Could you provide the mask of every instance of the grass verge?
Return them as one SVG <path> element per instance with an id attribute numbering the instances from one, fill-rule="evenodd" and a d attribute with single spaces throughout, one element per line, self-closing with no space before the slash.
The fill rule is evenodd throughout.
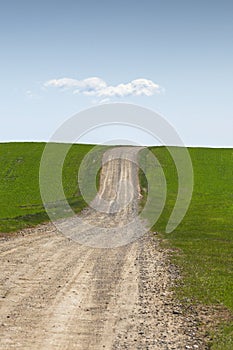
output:
<path id="1" fill-rule="evenodd" d="M 165 228 L 175 203 L 178 185 L 176 169 L 169 152 L 165 147 L 152 147 L 150 149 L 160 163 L 165 175 L 167 183 L 167 198 L 165 207 L 157 223 L 153 226 L 153 230 L 159 232 L 163 238 L 164 242 L 175 249 L 174 260 L 179 267 L 183 276 L 183 283 L 179 285 L 176 291 L 179 299 L 187 303 L 193 303 L 212 306 L 213 305 L 228 310 L 233 314 L 233 223 L 233 150 L 229 149 L 190 148 L 189 152 L 193 163 L 194 177 L 194 188 L 192 200 L 187 213 L 181 224 L 170 234 L 165 234 Z M 219 350 L 233 349 L 233 318 L 228 316 L 227 319 L 219 319 L 217 330 L 209 330 L 212 339 L 211 348 Z"/>

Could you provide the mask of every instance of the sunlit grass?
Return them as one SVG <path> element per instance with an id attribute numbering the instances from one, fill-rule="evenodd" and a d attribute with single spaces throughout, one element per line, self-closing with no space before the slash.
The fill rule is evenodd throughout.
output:
<path id="1" fill-rule="evenodd" d="M 216 304 L 227 308 L 233 312 L 233 205 L 233 149 L 214 149 L 194 148 L 188 149 L 193 163 L 194 177 L 194 188 L 192 200 L 186 216 L 173 233 L 165 234 L 165 228 L 175 203 L 178 183 L 175 166 L 167 149 L 163 147 L 155 147 L 150 149 L 160 162 L 165 174 L 167 182 L 167 199 L 165 208 L 158 222 L 153 226 L 153 230 L 158 231 L 166 242 L 175 248 L 174 259 L 181 269 L 185 281 L 179 287 L 177 291 L 179 298 L 186 300 L 192 300 L 193 303 Z M 222 327 L 218 336 L 215 335 L 213 349 L 233 349 L 233 323 Z"/>
<path id="2" fill-rule="evenodd" d="M 41 199 L 39 184 L 39 170 L 41 157 L 46 143 L 4 143 L 0 145 L 0 232 L 9 232 L 18 230 L 29 226 L 33 226 L 48 220 L 48 218 Z M 86 153 L 90 151 L 93 146 L 85 145 L 73 145 L 70 149 L 65 160 L 63 170 L 63 186 L 66 197 L 75 212 L 82 210 L 86 205 L 80 193 L 78 185 L 78 170 L 81 162 Z M 58 153 L 61 148 L 62 144 L 56 144 L 56 149 Z"/>

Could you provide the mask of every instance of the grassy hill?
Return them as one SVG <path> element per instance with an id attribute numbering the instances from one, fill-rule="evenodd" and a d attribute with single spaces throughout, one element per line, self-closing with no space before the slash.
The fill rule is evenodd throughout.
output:
<path id="1" fill-rule="evenodd" d="M 34 225 L 48 220 L 40 195 L 39 182 L 39 174 L 40 160 L 46 143 L 2 143 L 0 146 L 0 232 L 9 232 L 21 229 L 25 227 Z M 63 184 L 65 193 L 74 210 L 78 212 L 86 205 L 79 191 L 77 177 L 79 166 L 84 156 L 94 146 L 84 145 L 73 145 L 68 153 L 64 164 L 63 173 Z M 61 149 L 62 144 L 56 144 L 57 152 Z"/>
<path id="2" fill-rule="evenodd" d="M 178 288 L 179 297 L 185 301 L 197 302 L 209 305 L 213 304 L 233 311 L 233 187 L 233 149 L 227 149 L 190 148 L 189 152 L 193 163 L 194 177 L 194 189 L 191 204 L 185 218 L 175 231 L 169 234 L 165 234 L 165 227 L 175 202 L 177 190 L 177 179 L 175 166 L 167 149 L 163 147 L 155 147 L 150 149 L 162 165 L 167 181 L 167 199 L 165 208 L 159 220 L 154 226 L 154 230 L 160 232 L 165 240 L 173 247 L 177 248 L 174 258 L 181 268 L 184 278 L 184 283 Z M 229 350 L 233 348 L 233 323 L 228 323 L 221 328 L 219 335 L 213 335 L 214 339 L 213 349 Z"/>
<path id="3" fill-rule="evenodd" d="M 150 150 L 155 154 L 162 166 L 167 180 L 167 199 L 165 208 L 159 220 L 154 227 L 154 230 L 159 232 L 165 243 L 177 249 L 174 255 L 175 262 L 180 266 L 185 282 L 178 288 L 177 292 L 180 299 L 187 303 L 199 303 L 219 306 L 233 311 L 233 214 L 233 149 L 215 149 L 193 148 L 189 149 L 193 164 L 194 172 L 194 190 L 191 205 L 184 219 L 174 232 L 168 234 L 164 234 L 167 221 L 175 203 L 177 191 L 177 179 L 175 166 L 168 151 L 163 147 L 154 147 Z M 45 146 L 45 143 L 9 143 L 0 145 L 0 232 L 10 232 L 48 220 L 47 216 L 42 204 L 39 187 L 39 173 L 40 159 Z M 79 166 L 85 154 L 91 150 L 92 146 L 86 145 L 73 145 L 70 150 L 64 164 L 63 179 L 64 191 L 69 201 L 76 212 L 80 211 L 86 204 L 79 192 L 77 177 Z M 219 327 L 219 333 L 215 335 L 212 349 L 228 350 L 233 349 L 233 322 Z M 57 144 L 57 152 L 62 145 Z"/>

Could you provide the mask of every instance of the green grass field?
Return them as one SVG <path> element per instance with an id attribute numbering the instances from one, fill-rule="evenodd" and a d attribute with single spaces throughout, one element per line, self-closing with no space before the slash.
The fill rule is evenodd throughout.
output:
<path id="1" fill-rule="evenodd" d="M 177 191 L 177 178 L 175 166 L 168 151 L 163 147 L 150 148 L 161 164 L 167 180 L 167 196 L 166 205 L 160 218 L 152 229 L 159 232 L 165 244 L 176 248 L 173 259 L 180 267 L 185 282 L 177 288 L 177 296 L 186 303 L 197 303 L 222 306 L 233 312 L 233 199 L 233 149 L 215 149 L 193 148 L 189 149 L 193 164 L 194 172 L 194 190 L 191 205 L 184 219 L 174 232 L 165 235 L 165 227 L 175 202 Z M 11 143 L 7 144 L 0 144 L 0 232 L 10 232 L 40 223 L 48 219 L 40 198 L 39 181 L 39 173 L 40 159 L 45 146 L 45 143 Z M 64 192 L 75 212 L 80 211 L 86 204 L 81 195 L 78 186 L 77 173 L 81 162 L 86 153 L 90 151 L 93 146 L 85 145 L 73 145 L 70 150 L 64 164 L 63 178 Z M 223 321 L 218 333 L 213 335 L 213 343 L 211 348 L 215 350 L 233 350 L 233 322 L 224 325 Z M 141 180 L 144 188 L 147 184 L 141 173 Z M 62 145 L 57 144 L 57 153 Z"/>
<path id="2" fill-rule="evenodd" d="M 48 217 L 43 206 L 40 195 L 39 182 L 39 173 L 40 161 L 45 145 L 44 143 L 2 143 L 0 146 L 0 232 L 10 232 L 41 223 L 48 220 Z M 63 181 L 64 191 L 68 200 L 75 212 L 82 210 L 86 204 L 79 192 L 77 175 L 80 163 L 87 152 L 89 152 L 93 146 L 85 145 L 73 145 L 68 153 L 64 163 L 63 174 Z M 56 143 L 55 148 L 58 153 L 64 145 Z"/>
<path id="3" fill-rule="evenodd" d="M 155 147 L 150 149 L 163 167 L 167 182 L 168 194 L 165 208 L 158 222 L 154 225 L 153 229 L 159 232 L 166 243 L 177 249 L 174 255 L 174 259 L 181 269 L 184 281 L 177 291 L 179 298 L 194 303 L 213 304 L 221 306 L 233 311 L 233 180 L 233 149 L 218 149 L 190 148 L 189 152 L 193 163 L 194 177 L 194 190 L 190 207 L 184 219 L 174 232 L 165 235 L 165 227 L 175 202 L 178 184 L 175 166 L 167 149 L 163 147 Z M 228 322 L 220 327 L 219 334 L 215 334 L 212 349 L 228 350 L 233 349 L 233 323 Z"/>

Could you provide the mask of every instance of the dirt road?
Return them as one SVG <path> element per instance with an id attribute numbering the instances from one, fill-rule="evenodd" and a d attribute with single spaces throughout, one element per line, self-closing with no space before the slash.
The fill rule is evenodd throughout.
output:
<path id="1" fill-rule="evenodd" d="M 162 249 L 154 235 L 149 233 L 140 238 L 143 223 L 134 221 L 138 211 L 139 188 L 136 161 L 137 151 L 131 148 L 118 148 L 106 153 L 100 183 L 99 195 L 92 204 L 100 210 L 90 209 L 81 214 L 80 227 L 69 228 L 66 222 L 61 225 L 68 230 L 67 236 L 59 233 L 52 223 L 42 225 L 34 229 L 29 229 L 10 239 L 2 238 L 0 242 L 1 256 L 1 303 L 0 348 L 4 350 L 11 349 L 75 349 L 79 350 L 96 349 L 141 349 L 206 349 L 196 335 L 197 321 L 195 315 L 186 313 L 173 297 L 171 288 L 178 275 L 176 269 L 168 262 L 169 251 Z M 116 159 L 118 155 L 122 157 L 127 159 Z M 66 236 L 74 238 L 75 242 Z M 106 248 L 95 248 L 99 246 Z"/>

